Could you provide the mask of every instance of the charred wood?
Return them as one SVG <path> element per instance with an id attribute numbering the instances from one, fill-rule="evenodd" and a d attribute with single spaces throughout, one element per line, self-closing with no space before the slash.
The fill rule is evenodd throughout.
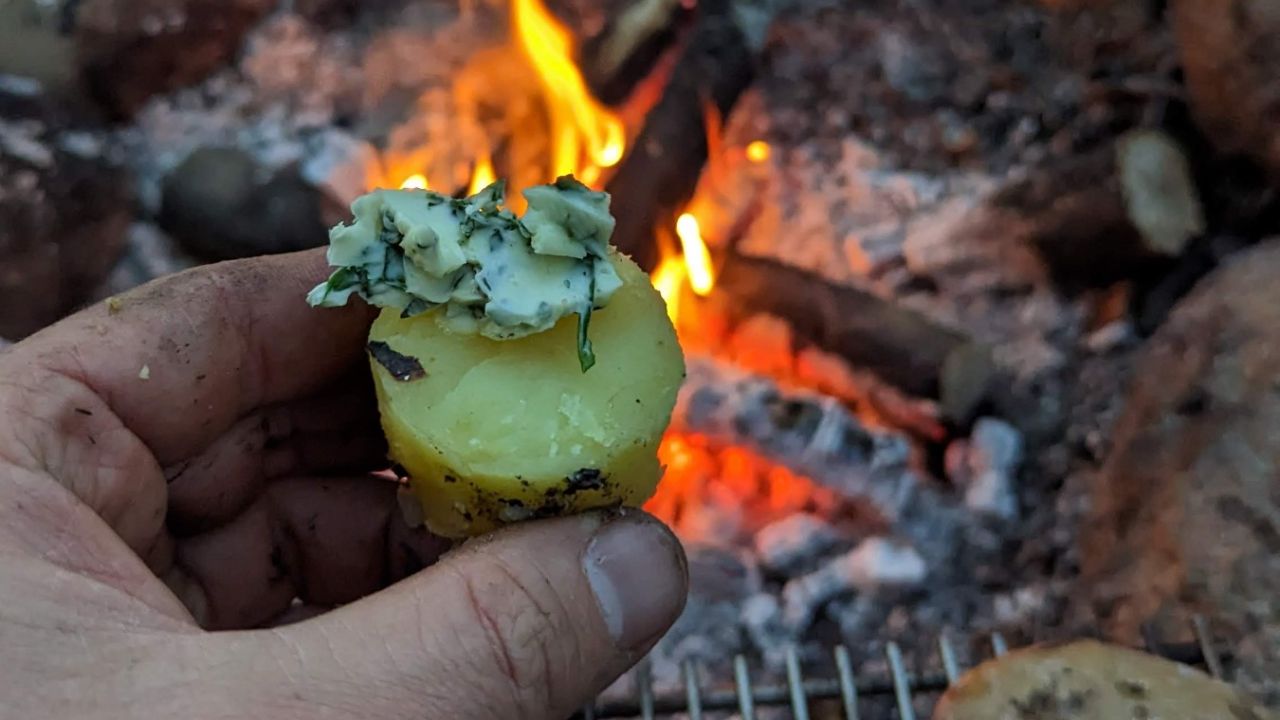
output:
<path id="1" fill-rule="evenodd" d="M 962 333 L 942 326 L 917 313 L 859 289 L 839 285 L 805 271 L 772 260 L 733 255 L 721 267 L 716 289 L 730 316 L 744 317 L 764 313 L 788 320 L 798 340 L 845 359 L 852 366 L 871 373 L 888 384 L 911 395 L 937 399 L 946 419 L 964 423 L 987 398 L 996 369 L 988 348 Z"/>
<path id="2" fill-rule="evenodd" d="M 613 242 L 646 270 L 654 270 L 659 256 L 653 228 L 673 225 L 675 217 L 691 198 L 709 153 L 708 122 L 726 116 L 754 75 L 756 52 L 752 31 L 744 27 L 742 17 L 730 0 L 707 0 L 701 3 L 689 43 L 676 65 L 663 96 L 649 114 L 631 152 L 622 162 L 607 189 L 616 199 L 613 210 L 618 222 Z"/>
<path id="3" fill-rule="evenodd" d="M 635 0 L 607 21 L 604 28 L 584 42 L 580 51 L 579 65 L 593 94 L 604 103 L 614 105 L 623 103 L 642 80 L 652 72 L 660 57 L 672 47 L 679 33 L 681 20 L 689 14 L 681 0 Z"/>
<path id="4" fill-rule="evenodd" d="M 1018 217 L 1058 286 L 1068 291 L 1107 287 L 1115 283 L 1138 279 L 1166 271 L 1196 238 L 1205 232 L 1204 212 L 1188 161 L 1179 146 L 1162 132 L 1142 129 L 1085 154 L 1033 170 L 1025 179 L 1008 187 L 997 196 L 996 205 Z"/>

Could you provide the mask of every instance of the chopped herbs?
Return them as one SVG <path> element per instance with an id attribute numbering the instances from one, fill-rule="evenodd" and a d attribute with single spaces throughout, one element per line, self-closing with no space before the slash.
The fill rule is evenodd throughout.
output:
<path id="1" fill-rule="evenodd" d="M 569 314 L 579 315 L 577 349 L 582 372 L 588 371 L 596 362 L 588 335 L 591 311 L 603 308 L 622 283 L 609 257 L 609 243 L 615 222 L 609 211 L 610 198 L 568 177 L 523 192 L 530 208 L 522 219 L 503 207 L 506 187 L 500 181 L 465 199 L 453 199 L 433 192 L 416 190 L 376 191 L 357 200 L 352 207 L 355 223 L 337 226 L 330 232 L 329 263 L 337 269 L 328 280 L 309 292 L 308 302 L 314 306 L 342 306 L 355 294 L 376 306 L 394 308 L 406 319 L 445 306 L 441 319 L 453 331 L 477 333 L 495 340 L 513 339 L 548 330 Z"/>
<path id="2" fill-rule="evenodd" d="M 396 352 L 387 343 L 378 341 L 370 341 L 367 348 L 372 357 L 397 380 L 401 382 L 409 382 L 425 378 L 427 374 L 418 359 Z"/>
<path id="3" fill-rule="evenodd" d="M 586 302 L 579 312 L 579 317 L 577 338 L 579 363 L 584 374 L 596 364 L 596 359 L 588 333 L 590 320 L 595 303 L 595 295 L 596 285 L 594 272 L 592 268 L 589 272 L 590 277 L 589 286 Z M 588 261 L 589 268 L 594 263 L 593 259 Z"/>

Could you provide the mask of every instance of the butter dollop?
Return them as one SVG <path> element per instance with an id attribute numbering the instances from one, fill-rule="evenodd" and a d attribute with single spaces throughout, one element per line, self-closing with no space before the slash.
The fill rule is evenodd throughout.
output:
<path id="1" fill-rule="evenodd" d="M 608 193 L 594 191 L 567 175 L 554 183 L 524 190 L 529 209 L 522 218 L 503 207 L 506 186 L 500 181 L 470 197 L 460 200 L 427 190 L 376 190 L 357 199 L 351 207 L 355 221 L 332 228 L 327 258 L 336 271 L 306 297 L 311 306 L 342 307 L 356 294 L 375 306 L 395 309 L 408 317 L 439 309 L 449 329 L 506 341 L 551 329 L 565 315 L 579 315 L 579 349 L 584 371 L 594 362 L 586 335 L 591 311 L 603 308 L 622 284 L 608 252 L 615 223 Z"/>

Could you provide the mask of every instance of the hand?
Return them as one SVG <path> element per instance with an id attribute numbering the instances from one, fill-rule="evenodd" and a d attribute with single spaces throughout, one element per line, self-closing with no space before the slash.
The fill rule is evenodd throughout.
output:
<path id="1" fill-rule="evenodd" d="M 369 718 L 565 718 L 640 658 L 681 611 L 688 581 L 680 545 L 660 524 L 637 510 L 523 524 L 466 545 L 395 585 L 442 554 L 442 542 L 405 525 L 396 507 L 396 485 L 371 473 L 386 463 L 363 348 L 371 316 L 366 307 L 316 311 L 304 305 L 304 292 L 325 273 L 322 254 L 312 252 L 205 267 L 156 282 L 67 319 L 0 354 L 0 717 Z"/>

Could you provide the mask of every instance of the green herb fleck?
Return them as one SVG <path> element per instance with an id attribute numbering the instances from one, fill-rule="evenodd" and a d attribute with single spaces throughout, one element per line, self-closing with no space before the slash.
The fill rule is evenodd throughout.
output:
<path id="1" fill-rule="evenodd" d="M 596 358 L 588 334 L 591 315 L 595 304 L 596 282 L 595 276 L 594 259 L 587 263 L 589 278 L 588 298 L 583 309 L 579 314 L 578 333 L 578 355 L 582 372 L 586 373 L 596 364 Z"/>

